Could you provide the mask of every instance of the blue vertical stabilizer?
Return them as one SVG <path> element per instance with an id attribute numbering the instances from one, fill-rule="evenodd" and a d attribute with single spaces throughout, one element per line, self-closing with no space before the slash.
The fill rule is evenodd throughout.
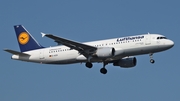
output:
<path id="1" fill-rule="evenodd" d="M 19 45 L 21 52 L 22 52 L 38 49 L 43 48 L 34 38 L 22 25 L 15 25 L 14 27 L 16 34 Z"/>

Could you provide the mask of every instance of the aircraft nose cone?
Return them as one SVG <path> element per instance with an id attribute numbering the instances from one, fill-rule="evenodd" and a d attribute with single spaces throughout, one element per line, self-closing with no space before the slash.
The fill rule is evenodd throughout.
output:
<path id="1" fill-rule="evenodd" d="M 174 42 L 171 40 L 170 39 L 167 43 L 167 44 L 170 48 L 174 46 Z"/>

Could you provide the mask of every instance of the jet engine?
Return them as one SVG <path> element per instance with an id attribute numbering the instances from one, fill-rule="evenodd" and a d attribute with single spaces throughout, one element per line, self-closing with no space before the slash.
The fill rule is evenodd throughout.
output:
<path id="1" fill-rule="evenodd" d="M 111 47 L 101 47 L 103 48 L 98 48 L 95 54 L 97 57 L 102 58 L 106 58 L 114 56 L 115 52 L 115 49 Z"/>
<path id="2" fill-rule="evenodd" d="M 126 57 L 128 58 L 123 58 L 118 61 L 114 62 L 113 65 L 115 66 L 119 66 L 123 68 L 128 68 L 136 66 L 137 62 L 137 61 L 136 57 Z"/>

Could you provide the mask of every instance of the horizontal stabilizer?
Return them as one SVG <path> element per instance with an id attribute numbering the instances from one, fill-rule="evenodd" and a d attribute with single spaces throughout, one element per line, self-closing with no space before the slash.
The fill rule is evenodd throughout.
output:
<path id="1" fill-rule="evenodd" d="M 8 52 L 14 55 L 29 56 L 31 55 L 24 53 L 12 50 L 8 49 L 4 49 L 4 51 Z"/>

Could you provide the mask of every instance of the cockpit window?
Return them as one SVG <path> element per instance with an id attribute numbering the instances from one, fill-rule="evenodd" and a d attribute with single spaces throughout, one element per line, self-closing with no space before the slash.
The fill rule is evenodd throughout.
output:
<path id="1" fill-rule="evenodd" d="M 168 39 L 165 37 L 157 37 L 157 39 Z"/>

